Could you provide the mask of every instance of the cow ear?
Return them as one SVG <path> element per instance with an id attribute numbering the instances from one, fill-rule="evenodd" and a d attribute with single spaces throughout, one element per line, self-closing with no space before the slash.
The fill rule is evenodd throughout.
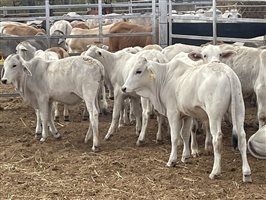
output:
<path id="1" fill-rule="evenodd" d="M 25 65 L 23 65 L 23 69 L 24 73 L 25 73 L 29 76 L 32 76 L 32 74 L 28 67 Z"/>
<path id="2" fill-rule="evenodd" d="M 65 42 L 65 39 L 59 38 L 58 43 L 58 45 L 63 44 L 61 43 Z"/>
<path id="3" fill-rule="evenodd" d="M 17 52 L 19 49 L 23 51 L 27 51 L 27 49 L 24 45 L 20 45 L 16 47 Z"/>
<path id="4" fill-rule="evenodd" d="M 191 60 L 196 61 L 201 60 L 199 59 L 203 59 L 203 57 L 201 53 L 193 52 L 192 52 L 188 54 L 188 56 Z"/>
<path id="5" fill-rule="evenodd" d="M 219 55 L 221 56 L 219 57 L 227 59 L 234 56 L 235 54 L 236 56 L 236 52 L 232 50 L 229 50 L 225 51 Z"/>
<path id="6" fill-rule="evenodd" d="M 32 76 L 32 74 L 30 70 L 29 71 L 29 67 L 27 61 L 26 61 L 22 58 L 20 57 L 21 62 L 23 70 L 24 73 L 30 76 Z"/>

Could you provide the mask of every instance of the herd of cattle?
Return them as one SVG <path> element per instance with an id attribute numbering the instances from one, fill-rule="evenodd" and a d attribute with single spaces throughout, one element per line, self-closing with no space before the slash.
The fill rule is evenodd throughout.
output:
<path id="1" fill-rule="evenodd" d="M 150 115 L 155 109 L 159 128 L 155 137 L 158 142 L 162 140 L 162 126 L 164 122 L 168 122 L 171 139 L 171 151 L 167 166 L 175 166 L 177 161 L 177 146 L 183 144 L 182 162 L 186 162 L 190 155 L 198 156 L 199 152 L 196 137 L 197 123 L 202 123 L 206 134 L 205 145 L 205 151 L 214 151 L 214 162 L 212 171 L 209 176 L 212 180 L 221 174 L 222 121 L 227 120 L 231 122 L 233 127 L 232 134 L 234 148 L 238 147 L 242 160 L 243 182 L 251 182 L 251 172 L 247 158 L 247 146 L 252 156 L 266 160 L 266 50 L 229 44 L 197 46 L 177 44 L 163 48 L 152 43 L 151 36 L 137 36 L 133 37 L 114 37 L 106 38 L 102 46 L 93 45 L 96 39 L 88 38 L 74 38 L 66 39 L 57 37 L 50 41 L 51 49 L 47 39 L 7 40 L 0 40 L 1 54 L 5 59 L 0 81 L 4 84 L 13 84 L 15 88 L 20 94 L 36 111 L 36 137 L 44 142 L 48 136 L 50 131 L 55 138 L 61 137 L 53 121 L 59 116 L 57 102 L 65 103 L 64 116 L 68 119 L 67 105 L 74 105 L 84 100 L 91 124 L 85 137 L 85 142 L 92 138 L 92 151 L 98 151 L 100 146 L 98 124 L 98 114 L 106 110 L 108 105 L 105 91 L 108 87 L 109 93 L 114 99 L 111 125 L 105 137 L 106 141 L 114 134 L 117 128 L 128 121 L 128 109 L 130 109 L 130 116 L 134 116 L 136 123 L 137 145 L 143 144 Z M 244 99 L 256 94 L 257 118 L 259 125 L 259 129 L 246 143 L 246 134 L 244 128 L 245 110 Z M 99 28 L 75 28 L 68 21 L 62 20 L 51 25 L 50 35 L 69 35 L 95 33 Z M 3 22 L 1 26 L 1 33 L 7 35 L 42 35 L 43 31 L 24 24 L 12 22 Z M 138 25 L 131 22 L 116 22 L 103 27 L 103 33 L 147 32 L 152 30 L 149 26 Z M 68 56 L 73 52 L 82 54 L 79 56 Z M 57 108 L 53 114 L 53 107 Z"/>

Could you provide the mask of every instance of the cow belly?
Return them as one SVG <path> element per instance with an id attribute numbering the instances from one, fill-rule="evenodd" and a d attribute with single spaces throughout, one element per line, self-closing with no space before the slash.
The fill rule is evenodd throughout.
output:
<path id="1" fill-rule="evenodd" d="M 82 100 L 79 96 L 74 93 L 70 92 L 72 93 L 61 93 L 53 96 L 52 98 L 54 101 L 58 101 L 63 103 L 66 104 L 71 105 L 75 105 L 81 102 Z"/>

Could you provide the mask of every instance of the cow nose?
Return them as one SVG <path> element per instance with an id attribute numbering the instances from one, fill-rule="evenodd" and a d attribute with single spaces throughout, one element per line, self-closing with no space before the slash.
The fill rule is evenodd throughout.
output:
<path id="1" fill-rule="evenodd" d="M 7 80 L 6 79 L 2 79 L 1 81 L 3 84 L 7 84 Z"/>
<path id="2" fill-rule="evenodd" d="M 122 89 L 122 93 L 123 91 L 125 94 L 126 90 L 126 87 L 122 87 L 121 91 Z"/>

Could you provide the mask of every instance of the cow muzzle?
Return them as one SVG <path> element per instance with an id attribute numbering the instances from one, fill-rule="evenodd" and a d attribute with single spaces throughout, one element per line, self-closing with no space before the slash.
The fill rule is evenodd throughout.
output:
<path id="1" fill-rule="evenodd" d="M 3 84 L 7 84 L 7 79 L 1 79 L 1 81 Z"/>

